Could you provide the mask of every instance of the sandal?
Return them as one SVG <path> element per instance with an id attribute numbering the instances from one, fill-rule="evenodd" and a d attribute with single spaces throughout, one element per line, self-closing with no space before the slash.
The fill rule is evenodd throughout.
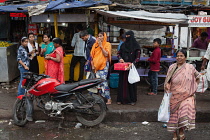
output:
<path id="1" fill-rule="evenodd" d="M 147 94 L 148 95 L 158 95 L 152 92 Z"/>
<path id="2" fill-rule="evenodd" d="M 106 105 L 110 105 L 112 103 L 111 99 L 108 99 Z"/>
<path id="3" fill-rule="evenodd" d="M 179 138 L 175 137 L 171 140 L 179 140 L 177 139 Z"/>
<path id="4" fill-rule="evenodd" d="M 180 136 L 179 134 L 180 140 L 185 140 L 185 136 L 186 135 L 182 134 Z"/>

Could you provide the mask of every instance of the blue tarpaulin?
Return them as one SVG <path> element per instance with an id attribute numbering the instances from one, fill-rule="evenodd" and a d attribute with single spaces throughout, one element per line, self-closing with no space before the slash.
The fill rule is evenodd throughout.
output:
<path id="1" fill-rule="evenodd" d="M 99 4 L 103 4 L 107 5 L 111 4 L 111 1 L 107 0 L 96 1 L 92 0 L 81 1 L 77 1 L 69 2 L 65 0 L 60 0 L 56 1 L 51 1 L 48 6 L 47 5 L 46 11 L 52 10 L 65 9 L 72 8 L 85 7 L 89 7 Z"/>
<path id="2" fill-rule="evenodd" d="M 94 1 L 94 0 L 79 1 L 73 0 L 59 0 L 55 1 L 50 1 L 46 9 L 44 10 L 46 11 L 50 11 L 62 9 L 76 8 L 81 7 L 90 7 L 95 5 L 100 4 L 108 5 L 112 3 L 111 1 L 107 0 Z M 26 4 L 12 5 L 4 6 L 0 6 L 0 12 L 28 12 L 27 7 L 30 6 L 35 6 L 43 3 L 32 3 L 30 4 Z"/>

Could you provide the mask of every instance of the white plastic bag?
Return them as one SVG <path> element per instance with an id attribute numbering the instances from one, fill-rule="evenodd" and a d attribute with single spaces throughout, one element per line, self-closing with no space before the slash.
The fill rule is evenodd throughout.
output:
<path id="1" fill-rule="evenodd" d="M 173 93 L 165 93 L 160 106 L 159 108 L 158 115 L 158 121 L 163 122 L 168 122 L 170 117 L 170 98 L 172 94 Z"/>
<path id="2" fill-rule="evenodd" d="M 207 71 L 206 76 L 208 81 L 210 81 L 210 62 L 208 62 L 207 68 L 206 73 Z"/>
<path id="3" fill-rule="evenodd" d="M 200 79 L 196 92 L 203 93 L 205 92 L 208 87 L 208 83 L 207 76 L 205 75 L 209 75 L 205 73 L 207 72 L 201 72 L 201 76 Z"/>
<path id="4" fill-rule="evenodd" d="M 140 81 L 140 77 L 137 70 L 136 69 L 136 68 L 133 63 L 132 63 L 131 67 L 129 71 L 128 80 L 129 83 L 132 84 Z"/>

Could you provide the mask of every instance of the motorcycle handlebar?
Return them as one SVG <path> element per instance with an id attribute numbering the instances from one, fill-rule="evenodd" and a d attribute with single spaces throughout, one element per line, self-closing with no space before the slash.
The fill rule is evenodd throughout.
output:
<path id="1" fill-rule="evenodd" d="M 39 74 L 31 72 L 26 72 L 22 73 L 24 74 L 23 78 L 26 79 L 31 79 L 32 78 L 36 81 L 38 81 L 43 78 L 50 78 L 50 76 L 43 74 Z"/>

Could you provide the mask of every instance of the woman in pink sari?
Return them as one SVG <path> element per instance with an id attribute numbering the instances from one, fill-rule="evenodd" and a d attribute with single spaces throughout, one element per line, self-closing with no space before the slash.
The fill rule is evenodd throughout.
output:
<path id="1" fill-rule="evenodd" d="M 50 76 L 51 77 L 55 78 L 61 82 L 62 83 L 64 83 L 64 71 L 63 56 L 64 54 L 62 46 L 62 42 L 60 38 L 55 38 L 51 41 L 54 43 L 54 47 L 57 48 L 50 54 L 46 55 L 45 59 L 46 58 L 48 60 L 47 65 L 46 74 Z"/>
<path id="2" fill-rule="evenodd" d="M 165 87 L 165 92 L 169 93 L 173 93 L 172 94 L 170 101 L 170 117 L 169 121 L 167 125 L 167 130 L 173 132 L 174 132 L 173 140 L 177 140 L 179 135 L 180 140 L 184 140 L 185 139 L 184 130 L 190 130 L 195 128 L 195 117 L 196 113 L 195 106 L 195 91 L 196 91 L 199 79 L 200 76 L 198 71 L 195 69 L 193 65 L 186 63 L 186 59 L 187 55 L 186 51 L 182 50 L 177 51 L 177 63 L 174 64 L 170 66 L 167 75 L 165 82 L 164 89 Z"/>

